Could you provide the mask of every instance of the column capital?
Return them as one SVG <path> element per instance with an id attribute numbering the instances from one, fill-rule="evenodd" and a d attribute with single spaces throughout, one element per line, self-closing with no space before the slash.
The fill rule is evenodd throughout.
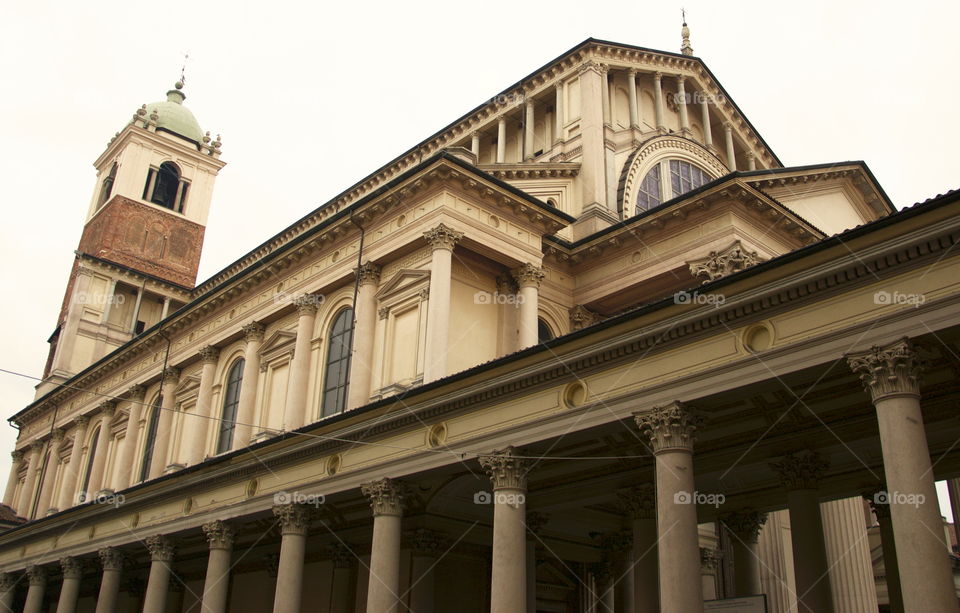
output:
<path id="1" fill-rule="evenodd" d="M 626 70 L 626 74 L 630 77 L 635 78 L 638 72 L 639 71 L 635 68 L 629 68 Z"/>
<path id="2" fill-rule="evenodd" d="M 418 528 L 408 535 L 409 544 L 414 554 L 418 556 L 435 558 L 442 554 L 448 539 L 445 533 L 425 528 Z"/>
<path id="3" fill-rule="evenodd" d="M 126 391 L 126 395 L 130 401 L 137 402 L 142 402 L 146 395 L 147 387 L 141 384 L 136 385 L 132 386 Z"/>
<path id="4" fill-rule="evenodd" d="M 179 382 L 180 372 L 179 368 L 169 367 L 163 370 L 162 375 L 162 381 L 164 385 L 170 383 L 175 384 Z"/>
<path id="5" fill-rule="evenodd" d="M 315 315 L 318 309 L 318 304 L 322 301 L 322 297 L 315 294 L 306 293 L 295 297 L 292 301 L 298 312 L 299 316 L 311 316 Z"/>
<path id="6" fill-rule="evenodd" d="M 11 452 L 11 458 L 13 464 L 17 464 L 23 461 L 25 454 L 24 450 L 20 449 L 21 450 L 15 450 Z"/>
<path id="7" fill-rule="evenodd" d="M 346 569 L 351 568 L 356 557 L 351 549 L 346 543 L 340 542 L 336 542 L 331 545 L 329 549 L 329 554 L 335 569 Z"/>
<path id="8" fill-rule="evenodd" d="M 700 557 L 701 570 L 713 570 L 717 567 L 721 557 L 721 553 L 717 550 L 713 548 L 699 547 Z"/>
<path id="9" fill-rule="evenodd" d="M 544 269 L 534 264 L 527 262 L 512 270 L 512 274 L 520 287 L 539 287 L 545 275 Z"/>
<path id="10" fill-rule="evenodd" d="M 215 520 L 202 525 L 202 529 L 208 541 L 209 549 L 232 549 L 235 533 L 233 527 L 221 520 Z"/>
<path id="11" fill-rule="evenodd" d="M 769 464 L 770 468 L 777 474 L 783 486 L 788 490 L 817 489 L 819 482 L 829 467 L 829 463 L 821 458 L 817 452 L 810 451 L 799 454 L 788 453 L 780 460 Z"/>
<path id="12" fill-rule="evenodd" d="M 656 82 L 660 82 L 663 76 L 663 73 L 659 71 L 655 71 L 653 74 L 653 78 Z"/>
<path id="13" fill-rule="evenodd" d="M 64 579 L 80 579 L 83 573 L 84 567 L 82 560 L 75 557 L 68 556 L 60 559 L 59 562 Z"/>
<path id="14" fill-rule="evenodd" d="M 26 577 L 27 575 L 29 585 L 34 586 L 41 586 L 45 584 L 48 575 L 47 571 L 43 566 L 37 565 L 31 565 L 26 567 Z"/>
<path id="15" fill-rule="evenodd" d="M 38 454 L 38 453 L 42 452 L 44 445 L 44 440 L 38 439 L 31 442 L 28 446 L 31 451 Z"/>
<path id="16" fill-rule="evenodd" d="M 241 327 L 241 330 L 244 335 L 245 342 L 259 342 L 263 340 L 265 332 L 265 326 L 258 322 L 252 322 Z"/>
<path id="17" fill-rule="evenodd" d="M 311 509 L 303 504 L 290 503 L 274 505 L 272 509 L 274 516 L 278 519 L 281 529 L 282 535 L 291 534 L 306 535 L 308 530 L 309 523 L 311 515 Z"/>
<path id="18" fill-rule="evenodd" d="M 424 238 L 434 250 L 440 249 L 453 250 L 455 245 L 463 238 L 463 233 L 456 231 L 441 222 L 435 227 L 423 233 Z"/>
<path id="19" fill-rule="evenodd" d="M 760 530 L 767 520 L 768 515 L 764 512 L 759 512 L 748 508 L 744 508 L 721 516 L 721 521 L 729 531 L 748 544 L 757 544 Z"/>
<path id="20" fill-rule="evenodd" d="M 375 285 L 379 284 L 382 270 L 380 266 L 372 262 L 367 261 L 354 270 L 358 278 L 358 284 L 361 285 L 371 284 Z"/>
<path id="21" fill-rule="evenodd" d="M 582 76 L 586 72 L 592 71 L 600 75 L 600 63 L 593 60 L 587 60 L 578 67 L 578 76 Z"/>
<path id="22" fill-rule="evenodd" d="M 682 74 L 676 74 L 675 77 L 678 86 L 682 88 L 684 87 L 686 76 Z"/>
<path id="23" fill-rule="evenodd" d="M 722 125 L 726 133 L 731 133 L 733 128 L 731 123 L 728 121 L 724 121 Z"/>
<path id="24" fill-rule="evenodd" d="M 564 81 L 559 81 L 554 83 L 554 87 L 556 91 L 558 94 L 563 92 L 565 85 Z"/>
<path id="25" fill-rule="evenodd" d="M 481 132 L 478 130 L 473 130 L 471 133 L 471 138 L 478 138 L 481 136 Z"/>
<path id="26" fill-rule="evenodd" d="M 602 76 L 606 76 L 609 72 L 609 65 L 604 63 L 599 63 L 598 66 L 598 71 L 601 75 Z"/>
<path id="27" fill-rule="evenodd" d="M 209 345 L 208 345 L 201 348 L 199 352 L 202 363 L 207 364 L 216 364 L 219 357 L 220 352 L 219 348 Z"/>
<path id="28" fill-rule="evenodd" d="M 117 407 L 117 403 L 113 400 L 106 400 L 99 405 L 100 412 L 104 414 L 104 416 L 108 418 L 113 416 L 115 414 Z"/>
<path id="29" fill-rule="evenodd" d="M 113 570 L 117 571 L 122 570 L 125 560 L 125 556 L 123 552 L 113 547 L 108 547 L 98 550 L 98 555 L 100 559 L 102 567 L 104 571 Z"/>
<path id="30" fill-rule="evenodd" d="M 51 439 L 53 443 L 58 445 L 62 443 L 62 442 L 65 437 L 65 429 L 58 427 L 53 430 L 51 434 Z"/>
<path id="31" fill-rule="evenodd" d="M 374 516 L 387 515 L 401 516 L 403 511 L 404 493 L 402 483 L 389 478 L 383 478 L 361 485 L 361 492 L 369 499 Z"/>
<path id="32" fill-rule="evenodd" d="M 619 501 L 619 506 L 634 519 L 656 519 L 656 489 L 654 483 L 645 483 L 640 485 L 622 489 L 617 492 L 617 497 Z"/>
<path id="33" fill-rule="evenodd" d="M 848 354 L 846 358 L 850 367 L 860 378 L 865 388 L 871 395 L 873 402 L 892 396 L 908 395 L 916 397 L 920 397 L 919 376 L 922 370 L 922 366 L 916 352 L 908 338 L 905 337 L 884 346 L 874 346 L 865 352 Z"/>
<path id="34" fill-rule="evenodd" d="M 678 400 L 667 405 L 655 407 L 650 411 L 634 413 L 635 421 L 640 430 L 642 435 L 650 440 L 652 448 L 654 454 L 671 451 L 685 451 L 692 452 L 696 431 L 702 426 L 704 419 Z"/>
<path id="35" fill-rule="evenodd" d="M 5 572 L 0 574 L 0 592 L 8 592 L 14 589 L 18 582 L 17 577 L 13 573 Z"/>
<path id="36" fill-rule="evenodd" d="M 517 457 L 516 449 L 511 445 L 501 450 L 496 450 L 488 455 L 483 455 L 478 458 L 481 466 L 489 475 L 494 490 L 507 489 L 527 490 L 527 474 L 531 467 L 530 462 L 524 458 Z"/>
<path id="37" fill-rule="evenodd" d="M 90 418 L 86 415 L 79 415 L 73 420 L 78 428 L 86 428 L 89 423 Z"/>
<path id="38" fill-rule="evenodd" d="M 165 535 L 159 534 L 146 538 L 146 545 L 150 553 L 152 561 L 164 562 L 168 563 L 172 562 L 176 552 L 174 541 Z"/>

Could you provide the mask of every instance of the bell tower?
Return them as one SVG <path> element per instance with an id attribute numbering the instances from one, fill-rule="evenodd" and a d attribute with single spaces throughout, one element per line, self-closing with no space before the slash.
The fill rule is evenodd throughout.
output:
<path id="1" fill-rule="evenodd" d="M 141 105 L 121 132 L 117 133 L 94 163 L 97 178 L 55 331 L 49 340 L 50 346 L 44 381 L 36 388 L 39 396 L 155 324 L 189 301 L 195 284 L 215 179 L 225 163 L 220 160 L 221 142 L 203 131 L 193 114 L 184 104 L 183 82 L 177 82 L 162 101 Z"/>

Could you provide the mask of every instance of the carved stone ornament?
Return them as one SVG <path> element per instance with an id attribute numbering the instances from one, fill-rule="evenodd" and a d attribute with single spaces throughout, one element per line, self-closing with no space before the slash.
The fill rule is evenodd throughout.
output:
<path id="1" fill-rule="evenodd" d="M 306 535 L 311 515 L 310 508 L 301 504 L 282 504 L 273 506 L 273 514 L 278 520 L 280 524 L 282 534 L 295 534 Z"/>
<path id="2" fill-rule="evenodd" d="M 12 462 L 14 465 L 18 464 L 23 461 L 25 453 L 23 450 L 14 450 L 11 454 Z"/>
<path id="3" fill-rule="evenodd" d="M 402 485 L 398 482 L 389 478 L 384 478 L 361 485 L 361 491 L 369 500 L 375 517 L 381 515 L 402 515 L 404 495 Z"/>
<path id="4" fill-rule="evenodd" d="M 43 566 L 35 565 L 31 565 L 26 568 L 26 573 L 29 585 L 34 586 L 43 586 L 46 582 L 48 572 L 46 570 Z"/>
<path id="5" fill-rule="evenodd" d="M 265 327 L 263 324 L 256 322 L 252 322 L 241 327 L 246 342 L 260 342 L 263 340 L 265 332 Z"/>
<path id="6" fill-rule="evenodd" d="M 219 358 L 220 350 L 213 346 L 207 345 L 200 349 L 199 354 L 203 363 L 211 363 L 215 364 Z"/>
<path id="7" fill-rule="evenodd" d="M 599 322 L 599 316 L 593 312 L 581 305 L 575 305 L 570 311 L 570 319 L 572 330 L 580 330 L 593 324 Z"/>
<path id="8" fill-rule="evenodd" d="M 115 414 L 117 407 L 116 402 L 112 400 L 108 400 L 103 402 L 99 406 L 99 408 L 106 418 L 110 418 Z"/>
<path id="9" fill-rule="evenodd" d="M 125 560 L 125 556 L 122 551 L 112 547 L 107 547 L 99 550 L 98 553 L 104 571 L 118 571 L 122 570 Z"/>
<path id="10" fill-rule="evenodd" d="M 208 541 L 210 549 L 229 549 L 233 547 L 234 533 L 233 528 L 228 524 L 220 520 L 216 520 L 202 525 L 202 529 Z"/>
<path id="11" fill-rule="evenodd" d="M 368 261 L 355 269 L 355 274 L 357 274 L 359 285 L 372 284 L 379 284 L 381 276 L 381 267 L 374 263 Z"/>
<path id="12" fill-rule="evenodd" d="M 496 291 L 500 294 L 505 295 L 514 294 L 518 289 L 515 279 L 508 273 L 504 272 L 497 276 L 495 280 L 496 286 Z"/>
<path id="13" fill-rule="evenodd" d="M 692 453 L 696 430 L 703 425 L 703 419 L 679 401 L 675 401 L 670 404 L 659 407 L 654 407 L 651 411 L 635 413 L 634 417 L 642 435 L 650 441 L 654 454 L 671 451 L 688 451 Z"/>
<path id="14" fill-rule="evenodd" d="M 144 385 L 137 384 L 128 389 L 126 394 L 128 398 L 132 401 L 137 402 L 142 402 L 145 397 L 147 389 Z"/>
<path id="15" fill-rule="evenodd" d="M 755 265 L 765 260 L 758 255 L 756 251 L 746 251 L 738 239 L 725 249 L 718 251 L 711 251 L 708 257 L 687 262 L 692 275 L 706 283 L 740 271 Z"/>
<path id="16" fill-rule="evenodd" d="M 80 415 L 74 419 L 75 423 L 78 429 L 83 430 L 88 426 L 90 418 L 86 415 Z"/>
<path id="17" fill-rule="evenodd" d="M 539 287 L 545 275 L 544 269 L 540 267 L 528 262 L 513 270 L 512 274 L 520 288 L 527 287 Z"/>
<path id="18" fill-rule="evenodd" d="M 64 579 L 79 579 L 82 577 L 84 566 L 81 560 L 77 558 L 68 556 L 69 557 L 64 557 L 59 560 L 60 565 Z"/>
<path id="19" fill-rule="evenodd" d="M 873 403 L 888 396 L 907 395 L 919 397 L 919 377 L 922 370 L 922 366 L 908 338 L 904 338 L 883 347 L 875 346 L 865 352 L 846 355 L 849 366 L 860 378 L 865 388 L 871 395 Z"/>
<path id="20" fill-rule="evenodd" d="M 64 439 L 65 435 L 65 430 L 62 428 L 55 428 L 51 434 L 51 438 L 54 444 L 59 447 Z"/>
<path id="21" fill-rule="evenodd" d="M 507 489 L 521 490 L 525 491 L 527 487 L 527 474 L 531 466 L 527 459 L 517 457 L 516 449 L 511 445 L 502 450 L 495 450 L 491 454 L 478 457 L 481 466 L 489 475 L 494 490 Z"/>
<path id="22" fill-rule="evenodd" d="M 829 463 L 821 458 L 819 454 L 811 451 L 798 454 L 787 454 L 779 461 L 770 463 L 770 466 L 778 476 L 783 486 L 788 490 L 817 489 L 819 482 L 829 467 Z"/>
<path id="23" fill-rule="evenodd" d="M 433 228 L 423 233 L 425 239 L 433 249 L 446 249 L 452 251 L 456 243 L 460 241 L 463 237 L 463 233 L 456 231 L 442 223 Z"/>
<path id="24" fill-rule="evenodd" d="M 162 378 L 163 384 L 174 384 L 178 383 L 180 375 L 180 370 L 176 368 L 165 368 L 162 374 Z"/>
<path id="25" fill-rule="evenodd" d="M 176 551 L 175 546 L 172 540 L 164 535 L 154 535 L 146 539 L 146 545 L 150 553 L 152 561 L 155 561 L 168 563 L 172 562 Z"/>
<path id="26" fill-rule="evenodd" d="M 751 544 L 757 544 L 761 528 L 766 522 L 768 517 L 767 513 L 755 511 L 751 509 L 743 509 L 724 515 L 721 519 L 722 523 L 733 533 L 739 538 L 745 542 Z"/>
<path id="27" fill-rule="evenodd" d="M 320 296 L 313 294 L 304 294 L 294 298 L 293 302 L 300 316 L 311 316 L 316 314 L 321 298 Z"/>
<path id="28" fill-rule="evenodd" d="M 620 508 L 626 513 L 634 519 L 656 519 L 656 489 L 654 483 L 646 483 L 617 491 L 617 496 Z"/>

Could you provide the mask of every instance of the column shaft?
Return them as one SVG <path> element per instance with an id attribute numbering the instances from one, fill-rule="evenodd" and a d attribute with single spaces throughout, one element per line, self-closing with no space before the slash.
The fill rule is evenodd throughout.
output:
<path id="1" fill-rule="evenodd" d="M 664 115 L 664 105 L 661 78 L 662 80 L 662 75 L 659 71 L 654 74 L 654 92 L 656 128 L 662 132 L 666 130 Z"/>
<path id="2" fill-rule="evenodd" d="M 527 263 L 512 271 L 519 287 L 518 299 L 519 307 L 519 348 L 521 349 L 538 344 L 538 314 L 539 310 L 538 299 L 540 284 L 545 275 L 541 268 L 531 263 Z"/>
<path id="3" fill-rule="evenodd" d="M 629 119 L 631 128 L 639 128 L 639 123 L 638 100 L 637 94 L 636 71 L 632 69 L 627 71 L 628 87 Z"/>
<path id="4" fill-rule="evenodd" d="M 889 509 L 877 513 L 877 519 L 880 530 L 881 542 L 889 608 L 891 613 L 904 613 L 904 609 L 899 569 L 897 557 L 894 530 Z"/>
<path id="5" fill-rule="evenodd" d="M 41 462 L 44 445 L 41 441 L 36 441 L 29 446 L 28 467 L 17 510 L 18 514 L 29 519 L 34 518 L 34 495 L 36 488 Z"/>
<path id="6" fill-rule="evenodd" d="M 724 123 L 725 143 L 726 148 L 727 166 L 730 171 L 737 171 L 737 164 L 735 155 L 733 134 L 732 133 L 732 126 L 728 123 Z"/>
<path id="7" fill-rule="evenodd" d="M 518 457 L 514 448 L 508 447 L 487 456 L 480 456 L 480 464 L 490 475 L 494 493 L 493 498 L 494 508 L 491 583 L 491 613 L 524 613 L 527 607 L 526 528 L 525 522 L 526 516 L 526 477 L 529 466 L 527 460 Z"/>
<path id="8" fill-rule="evenodd" d="M 274 506 L 274 515 L 280 519 L 282 535 L 281 540 L 281 548 L 278 566 L 273 613 L 300 613 L 303 588 L 303 576 L 308 518 L 308 511 L 304 506 L 293 504 Z"/>
<path id="9" fill-rule="evenodd" d="M 230 574 L 233 540 L 233 529 L 222 521 L 214 521 L 202 526 L 210 546 L 200 611 L 204 613 L 225 613 L 229 596 Z"/>
<path id="10" fill-rule="evenodd" d="M 535 112 L 534 101 L 528 98 L 525 103 L 524 136 L 524 161 L 532 161 L 534 157 L 534 153 L 535 149 L 534 144 Z"/>
<path id="11" fill-rule="evenodd" d="M 59 465 L 59 460 L 60 450 L 64 435 L 63 429 L 56 428 L 53 434 L 50 445 L 50 449 L 47 455 L 46 465 L 43 469 L 43 480 L 40 487 L 37 508 L 37 517 L 42 517 L 48 514 L 51 509 L 51 502 L 54 483 L 56 479 Z"/>
<path id="12" fill-rule="evenodd" d="M 826 555 L 819 502 L 816 490 L 810 489 L 798 489 L 787 492 L 790 521 L 797 594 L 800 611 L 811 611 L 829 613 L 833 611 L 832 595 L 829 574 L 829 567 Z"/>
<path id="13" fill-rule="evenodd" d="M 609 79 L 609 71 L 607 65 L 601 64 L 600 66 L 601 82 L 601 96 L 603 116 L 603 125 L 611 125 L 611 115 L 612 117 L 611 108 L 610 88 Z"/>
<path id="14" fill-rule="evenodd" d="M 875 613 L 878 609 L 876 591 L 865 518 L 864 499 L 857 497 L 824 502 L 820 506 L 823 519 L 823 526 L 835 613 Z"/>
<path id="15" fill-rule="evenodd" d="M 462 238 L 462 234 L 440 223 L 436 228 L 428 231 L 423 235 L 433 248 L 430 270 L 430 288 L 428 306 L 424 374 L 424 384 L 441 378 L 447 374 L 447 356 L 448 352 L 451 290 L 452 258 L 454 246 Z"/>
<path id="16" fill-rule="evenodd" d="M 28 589 L 25 603 L 23 613 L 41 613 L 43 610 L 44 595 L 47 581 L 45 569 L 37 566 L 31 566 L 27 568 Z M 14 593 L 12 588 L 9 593 Z"/>
<path id="17" fill-rule="evenodd" d="M 399 587 L 401 528 L 401 517 L 397 515 L 376 515 L 374 519 L 367 601 L 367 613 L 399 613 Z"/>
<path id="18" fill-rule="evenodd" d="M 76 503 L 77 480 L 80 468 L 80 462 L 82 451 L 85 441 L 87 428 L 89 421 L 88 417 L 81 415 L 76 420 L 76 426 L 73 437 L 73 445 L 70 458 L 60 488 L 58 508 L 62 510 L 69 508 Z"/>
<path id="19" fill-rule="evenodd" d="M 116 408 L 115 402 L 107 401 L 101 405 L 101 419 L 94 457 L 94 462 L 92 467 L 86 494 L 88 500 L 108 485 L 105 473 L 105 469 L 110 443 L 112 438 L 111 427 Z"/>
<path id="20" fill-rule="evenodd" d="M 581 99 L 581 116 L 580 129 L 582 148 L 580 178 L 582 189 L 582 203 L 584 208 L 597 203 L 606 208 L 608 200 L 606 190 L 605 146 L 603 100 L 606 89 L 600 66 L 593 62 L 587 62 L 580 69 L 579 75 Z"/>
<path id="21" fill-rule="evenodd" d="M 312 421 L 308 415 L 309 408 L 308 395 L 312 339 L 314 330 L 317 307 L 315 298 L 311 295 L 305 295 L 296 299 L 298 312 L 299 313 L 294 353 L 291 368 L 287 400 L 287 411 L 284 422 L 287 429 L 294 430 Z"/>
<path id="22" fill-rule="evenodd" d="M 155 535 L 147 539 L 146 543 L 151 555 L 151 563 L 146 591 L 144 598 L 143 613 L 165 613 L 167 606 L 167 598 L 170 587 L 171 572 L 170 565 L 174 558 L 174 545 L 168 538 L 162 535 Z"/>
<path id="23" fill-rule="evenodd" d="M 677 86 L 678 90 L 677 97 L 677 102 L 680 118 L 681 131 L 689 131 L 690 127 L 688 113 L 685 86 L 685 77 L 681 76 L 677 76 Z"/>
<path id="24" fill-rule="evenodd" d="M 366 405 L 370 400 L 373 366 L 373 356 L 377 315 L 377 304 L 376 293 L 380 277 L 380 267 L 368 261 L 357 272 L 359 277 L 358 282 L 355 318 L 356 322 L 353 333 L 353 353 L 351 357 L 347 410 Z M 476 143 L 479 151 L 479 141 L 477 136 Z"/>
<path id="25" fill-rule="evenodd" d="M 57 606 L 56 613 L 74 613 L 76 609 L 82 573 L 82 567 L 78 560 L 69 557 L 61 560 L 61 567 L 63 571 L 63 578 Z M 0 607 L 0 612 L 6 613 L 6 610 Z"/>
<path id="26" fill-rule="evenodd" d="M 554 145 L 563 141 L 563 133 L 565 120 L 564 113 L 564 83 L 557 83 L 555 87 L 556 93 L 555 116 Z"/>
<path id="27" fill-rule="evenodd" d="M 186 460 L 187 465 L 194 465 L 203 461 L 205 455 L 208 430 L 212 422 L 210 418 L 218 416 L 212 406 L 213 387 L 216 374 L 219 351 L 213 347 L 204 347 L 201 351 L 201 357 L 203 362 L 197 399 L 193 415 L 183 414 L 184 421 L 183 430 L 186 434 L 187 439 L 186 444 L 187 451 Z"/>
<path id="28" fill-rule="evenodd" d="M 703 128 L 704 144 L 708 149 L 713 147 L 713 143 L 710 112 L 709 107 L 709 97 L 704 93 L 702 93 L 701 108 L 702 115 L 701 120 Z"/>
<path id="29" fill-rule="evenodd" d="M 238 400 L 237 425 L 234 433 L 233 448 L 236 449 L 248 446 L 253 433 L 252 425 L 255 417 L 257 386 L 260 367 L 260 356 L 259 351 L 265 330 L 262 324 L 254 322 L 243 327 L 245 337 L 243 379 Z"/>
<path id="30" fill-rule="evenodd" d="M 114 569 L 104 569 L 102 575 L 100 588 L 95 609 L 95 613 L 115 613 L 117 609 L 117 605 L 121 575 L 121 571 L 118 567 Z"/>
<path id="31" fill-rule="evenodd" d="M 500 116 L 498 123 L 498 135 L 497 144 L 496 163 L 505 163 L 506 143 L 506 117 Z"/>

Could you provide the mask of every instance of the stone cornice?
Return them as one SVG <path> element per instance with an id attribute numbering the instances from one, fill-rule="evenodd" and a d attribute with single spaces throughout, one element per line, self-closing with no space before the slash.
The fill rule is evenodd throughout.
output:
<path id="1" fill-rule="evenodd" d="M 844 244 L 828 244 L 810 253 L 793 254 L 782 262 L 768 262 L 742 274 L 748 287 L 754 276 L 765 275 L 765 280 L 758 288 L 729 293 L 723 307 L 675 310 L 671 299 L 642 308 L 570 336 L 568 340 L 552 347 L 550 359 L 531 360 L 540 350 L 533 349 L 477 367 L 459 375 L 411 391 L 403 400 L 406 409 L 384 418 L 345 428 L 335 419 L 310 428 L 311 432 L 335 434 L 338 440 L 305 439 L 293 442 L 290 434 L 256 445 L 256 458 L 240 462 L 234 453 L 176 475 L 129 489 L 124 511 L 170 498 L 172 492 L 205 487 L 258 475 L 261 471 L 311 459 L 348 447 L 355 441 L 369 440 L 462 411 L 479 410 L 493 402 L 569 379 L 570 370 L 583 373 L 632 359 L 639 355 L 668 350 L 673 346 L 715 331 L 726 334 L 744 321 L 752 321 L 826 297 L 948 257 L 960 239 L 960 216 L 945 208 L 939 221 L 910 217 L 913 230 L 905 231 L 892 240 L 875 241 L 872 230 L 862 229 L 843 236 Z M 1 539 L 8 545 L 57 531 L 63 525 L 59 515 L 68 514 L 69 521 L 85 523 L 112 511 L 93 507 L 77 507 L 8 531 Z M 387 399 L 343 416 L 352 423 L 365 414 L 379 415 L 396 401 Z M 665 309 L 666 316 L 638 327 L 633 322 L 635 318 L 654 314 Z M 581 348 L 582 339 L 592 335 L 598 339 Z M 769 276 L 782 267 L 787 271 L 776 279 Z M 715 283 L 725 286 L 741 282 L 725 279 Z M 886 220 L 879 222 L 878 233 L 890 226 Z M 557 366 L 556 354 L 563 358 L 564 366 Z M 436 388 L 449 390 L 438 396 Z M 805 257 L 813 258 L 812 263 L 802 262 Z M 574 349 L 564 351 L 567 342 Z"/>
<path id="2" fill-rule="evenodd" d="M 581 163 L 561 162 L 559 163 L 528 163 L 506 164 L 477 165 L 479 169 L 501 180 L 514 180 L 560 178 L 573 178 L 579 175 Z"/>

